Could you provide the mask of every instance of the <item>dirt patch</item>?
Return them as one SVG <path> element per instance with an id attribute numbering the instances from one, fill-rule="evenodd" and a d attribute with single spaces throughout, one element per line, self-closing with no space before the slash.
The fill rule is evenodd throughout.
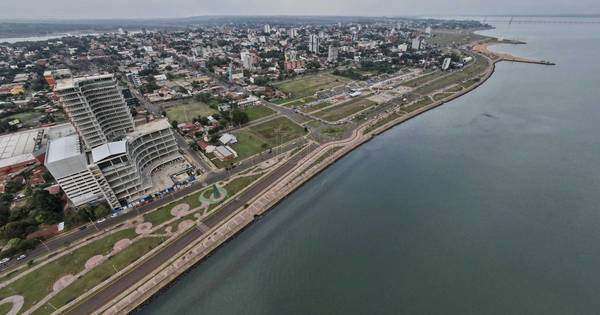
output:
<path id="1" fill-rule="evenodd" d="M 117 253 L 123 250 L 132 244 L 132 241 L 129 239 L 122 239 L 115 243 L 115 244 L 113 247 L 113 254 Z"/>
<path id="2" fill-rule="evenodd" d="M 180 218 L 188 214 L 188 212 L 190 209 L 190 205 L 186 203 L 181 203 L 183 204 L 179 204 L 172 208 L 170 213 L 171 213 L 172 216 Z"/>
<path id="3" fill-rule="evenodd" d="M 151 231 L 152 227 L 152 223 L 148 222 L 146 222 L 137 225 L 135 230 L 138 235 L 147 234 L 149 234 Z"/>
<path id="4" fill-rule="evenodd" d="M 58 279 L 53 285 L 53 291 L 56 292 L 63 290 L 66 287 L 72 283 L 77 279 L 76 276 L 72 275 L 73 274 L 68 274 Z"/>
<path id="5" fill-rule="evenodd" d="M 87 260 L 87 261 L 85 264 L 85 269 L 88 270 L 92 269 L 100 264 L 106 260 L 106 257 L 102 255 L 96 255 Z"/>

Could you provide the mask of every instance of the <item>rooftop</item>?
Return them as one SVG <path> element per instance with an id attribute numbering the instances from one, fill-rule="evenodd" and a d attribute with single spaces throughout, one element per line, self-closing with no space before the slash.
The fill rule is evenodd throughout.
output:
<path id="1" fill-rule="evenodd" d="M 45 131 L 44 129 L 34 129 L 27 131 L 9 134 L 0 137 L 0 160 L 15 157 L 21 155 L 29 154 L 37 150 L 36 143 L 40 143 L 42 138 Z"/>
<path id="2" fill-rule="evenodd" d="M 167 119 L 159 119 L 161 120 L 156 120 L 152 122 L 137 126 L 136 126 L 134 131 L 129 133 L 127 136 L 128 139 L 133 139 L 143 135 L 146 134 L 157 131 L 171 128 L 171 124 L 169 123 Z"/>
<path id="3" fill-rule="evenodd" d="M 81 154 L 81 148 L 79 138 L 77 135 L 73 135 L 61 138 L 53 140 L 49 143 L 46 158 L 46 163 L 49 163 L 65 159 L 71 157 L 76 156 Z"/>
<path id="4" fill-rule="evenodd" d="M 127 149 L 127 142 L 124 140 L 121 141 L 108 143 L 92 149 L 92 155 L 94 163 L 101 161 L 106 158 L 115 155 L 122 154 L 126 153 Z"/>
<path id="5" fill-rule="evenodd" d="M 104 78 L 113 77 L 113 75 L 111 74 L 104 74 L 100 75 L 86 76 L 83 77 L 69 78 L 58 80 L 56 83 L 55 91 L 59 91 L 61 90 L 68 89 L 76 87 L 79 83 L 96 79 L 100 79 Z"/>

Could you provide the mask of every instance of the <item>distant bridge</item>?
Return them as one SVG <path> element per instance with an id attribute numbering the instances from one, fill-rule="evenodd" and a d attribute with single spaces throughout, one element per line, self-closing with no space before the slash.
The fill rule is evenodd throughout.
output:
<path id="1" fill-rule="evenodd" d="M 519 24 L 600 24 L 600 20 L 548 20 L 526 19 L 519 19 L 511 18 L 510 20 L 494 19 L 482 19 L 483 23 L 498 23 Z"/>

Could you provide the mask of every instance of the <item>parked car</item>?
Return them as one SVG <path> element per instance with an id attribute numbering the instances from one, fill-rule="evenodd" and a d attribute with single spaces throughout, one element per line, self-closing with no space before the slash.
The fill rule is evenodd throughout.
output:
<path id="1" fill-rule="evenodd" d="M 25 254 L 23 254 L 17 257 L 17 261 L 19 261 L 24 259 L 28 256 Z"/>
<path id="2" fill-rule="evenodd" d="M 8 262 L 9 260 L 10 262 L 10 258 L 6 257 L 8 258 L 4 258 L 0 260 L 0 264 L 4 264 Z"/>

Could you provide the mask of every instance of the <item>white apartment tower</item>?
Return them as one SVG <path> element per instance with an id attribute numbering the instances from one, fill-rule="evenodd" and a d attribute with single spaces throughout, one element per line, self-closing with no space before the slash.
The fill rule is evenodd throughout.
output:
<path id="1" fill-rule="evenodd" d="M 333 63 L 337 62 L 338 58 L 338 47 L 334 46 L 335 45 L 330 45 L 328 49 L 328 62 Z"/>
<path id="2" fill-rule="evenodd" d="M 311 34 L 309 37 L 308 47 L 310 52 L 314 53 L 318 53 L 319 52 L 320 44 L 320 39 L 317 35 Z"/>
<path id="3" fill-rule="evenodd" d="M 55 90 L 68 117 L 83 140 L 85 148 L 89 150 L 112 141 L 121 139 L 135 127 L 128 107 L 118 87 L 117 81 L 112 74 L 65 79 L 57 82 Z"/>

